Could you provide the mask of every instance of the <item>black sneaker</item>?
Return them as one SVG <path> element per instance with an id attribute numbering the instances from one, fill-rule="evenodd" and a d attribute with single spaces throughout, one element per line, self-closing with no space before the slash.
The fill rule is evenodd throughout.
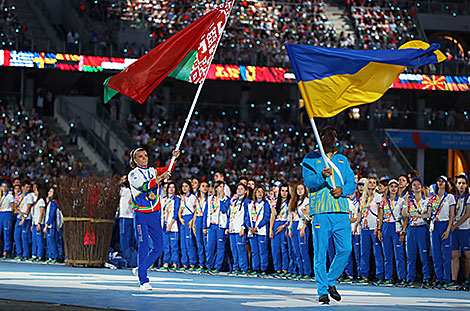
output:
<path id="1" fill-rule="evenodd" d="M 322 305 L 329 305 L 330 300 L 328 296 L 328 294 L 323 294 L 325 295 L 320 296 L 318 300 L 319 304 Z"/>
<path id="2" fill-rule="evenodd" d="M 422 283 L 421 288 L 426 289 L 428 289 L 432 287 L 431 284 L 430 280 L 428 279 L 424 279 Z"/>
<path id="3" fill-rule="evenodd" d="M 335 286 L 329 286 L 328 291 L 329 295 L 330 293 L 331 298 L 332 298 L 337 301 L 340 301 L 341 300 L 341 296 L 337 291 Z"/>

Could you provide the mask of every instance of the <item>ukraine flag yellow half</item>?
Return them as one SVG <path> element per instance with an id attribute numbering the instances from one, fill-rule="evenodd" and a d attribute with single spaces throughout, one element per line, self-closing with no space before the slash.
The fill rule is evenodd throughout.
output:
<path id="1" fill-rule="evenodd" d="M 406 67 L 415 67 L 445 61 L 445 57 L 439 50 L 439 44 L 430 44 L 417 40 L 407 42 L 397 50 L 351 50 L 310 46 L 287 43 L 285 44 L 309 117 L 331 117 L 350 107 L 373 102 L 379 99 L 388 89 Z"/>

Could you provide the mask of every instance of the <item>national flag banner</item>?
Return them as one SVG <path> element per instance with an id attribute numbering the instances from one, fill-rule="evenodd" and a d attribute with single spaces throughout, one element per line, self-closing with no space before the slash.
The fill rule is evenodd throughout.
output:
<path id="1" fill-rule="evenodd" d="M 218 43 L 230 14 L 234 0 L 228 0 L 209 11 L 191 24 L 162 43 L 118 74 L 107 79 L 104 83 L 104 102 L 107 103 L 112 97 L 118 93 L 124 94 L 140 103 L 144 102 L 154 89 L 168 76 L 192 83 L 198 84 L 204 81 L 217 47 Z"/>
<path id="2" fill-rule="evenodd" d="M 320 117 L 325 118 L 334 116 L 347 108 L 376 101 L 386 92 L 406 67 L 414 67 L 441 62 L 447 58 L 439 51 L 439 44 L 430 44 L 417 40 L 406 42 L 396 50 L 352 50 L 311 46 L 287 43 L 285 44 L 309 117 Z"/>

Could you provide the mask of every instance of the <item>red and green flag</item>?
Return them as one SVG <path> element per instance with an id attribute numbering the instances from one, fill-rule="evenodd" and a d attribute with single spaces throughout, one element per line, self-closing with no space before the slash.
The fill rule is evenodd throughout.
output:
<path id="1" fill-rule="evenodd" d="M 155 88 L 168 76 L 181 80 L 197 84 L 202 83 L 208 71 L 221 36 L 235 0 L 228 0 L 208 12 L 191 24 L 159 45 L 148 53 L 133 63 L 120 73 L 107 79 L 104 83 L 104 102 L 107 103 L 117 92 L 123 94 L 142 104 Z"/>

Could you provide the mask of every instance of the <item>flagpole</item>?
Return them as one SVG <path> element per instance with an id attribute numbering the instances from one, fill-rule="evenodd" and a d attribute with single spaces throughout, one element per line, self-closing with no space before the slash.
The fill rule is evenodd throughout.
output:
<path id="1" fill-rule="evenodd" d="M 321 155 L 327 168 L 331 167 L 328 164 L 328 159 L 323 147 L 318 130 L 315 123 L 314 118 L 310 118 L 310 122 L 312 126 L 316 140 L 318 144 Z M 336 188 L 333 178 L 332 174 L 329 178 L 330 178 L 331 184 L 333 188 Z"/>
<path id="2" fill-rule="evenodd" d="M 193 102 L 187 117 L 186 116 L 185 124 L 182 130 L 176 146 L 175 150 L 179 150 L 181 146 L 182 142 L 194 110 L 199 96 L 203 86 L 205 82 L 213 60 L 221 39 L 224 33 L 227 24 L 231 15 L 231 12 L 233 8 L 233 2 L 229 14 L 227 15 L 227 19 L 223 27 L 217 42 L 216 49 L 212 55 L 210 61 L 208 69 L 205 74 L 203 81 L 200 84 L 194 97 Z M 173 155 L 170 161 L 168 172 L 171 172 L 176 159 Z"/>

